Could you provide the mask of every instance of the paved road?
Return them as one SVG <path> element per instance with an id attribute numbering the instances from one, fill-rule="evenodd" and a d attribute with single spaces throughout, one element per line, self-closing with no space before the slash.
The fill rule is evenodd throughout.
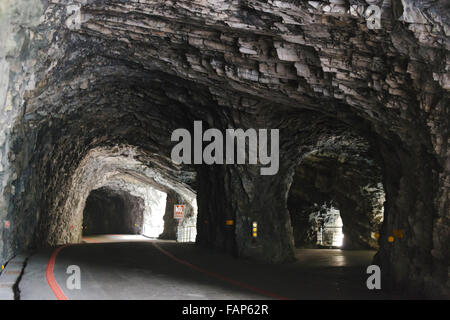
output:
<path id="1" fill-rule="evenodd" d="M 189 244 L 182 244 L 169 241 L 152 240 L 139 236 L 128 236 L 110 235 L 85 238 L 86 243 L 67 246 L 61 249 L 56 255 L 53 270 L 51 270 L 51 257 L 55 255 L 55 249 L 42 250 L 30 257 L 19 285 L 20 299 L 56 299 L 55 291 L 68 299 L 264 299 L 370 299 L 389 298 L 381 293 L 368 290 L 365 284 L 367 276 L 364 271 L 371 262 L 374 251 L 315 250 L 311 249 L 297 250 L 296 254 L 298 261 L 294 263 L 281 265 L 267 265 L 238 259 Z M 81 271 L 81 289 L 69 289 L 66 283 L 69 276 L 66 272 L 69 265 L 78 265 Z"/>

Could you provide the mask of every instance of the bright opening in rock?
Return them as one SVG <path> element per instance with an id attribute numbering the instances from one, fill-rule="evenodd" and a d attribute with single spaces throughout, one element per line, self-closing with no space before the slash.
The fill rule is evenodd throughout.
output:
<path id="1" fill-rule="evenodd" d="M 315 243 L 320 247 L 340 247 L 343 245 L 343 241 L 344 235 L 342 231 L 343 223 L 338 209 L 337 209 L 331 205 L 328 208 L 326 204 L 322 206 L 317 208 L 318 211 L 311 213 L 309 217 L 309 221 L 316 235 L 317 242 Z"/>

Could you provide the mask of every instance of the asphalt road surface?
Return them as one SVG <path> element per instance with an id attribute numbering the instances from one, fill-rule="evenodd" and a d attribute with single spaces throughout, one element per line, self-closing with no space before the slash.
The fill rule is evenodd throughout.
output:
<path id="1" fill-rule="evenodd" d="M 106 235 L 86 238 L 84 243 L 39 251 L 29 258 L 19 285 L 20 299 L 50 300 L 61 299 L 77 300 L 81 299 L 94 300 L 163 299 L 188 300 L 195 299 L 370 299 L 390 298 L 379 291 L 366 289 L 366 269 L 371 263 L 375 251 L 343 251 L 335 249 L 308 249 L 296 250 L 297 262 L 279 265 L 264 264 L 238 259 L 210 250 L 198 247 L 193 244 L 154 240 L 139 236 Z M 79 267 L 80 290 L 73 287 L 76 272 L 66 273 L 70 265 Z"/>

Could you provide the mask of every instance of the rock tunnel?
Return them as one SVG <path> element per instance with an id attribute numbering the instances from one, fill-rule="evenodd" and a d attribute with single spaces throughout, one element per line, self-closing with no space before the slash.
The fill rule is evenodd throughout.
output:
<path id="1" fill-rule="evenodd" d="M 332 204 L 339 210 L 343 225 L 344 249 L 377 249 L 373 262 L 381 267 L 384 287 L 430 297 L 440 297 L 448 295 L 450 154 L 449 149 L 449 4 L 445 1 L 381 0 L 381 28 L 372 29 L 363 13 L 371 1 L 217 0 L 162 1 L 148 0 L 0 0 L 0 210 L 0 258 L 3 263 L 22 251 L 82 241 L 83 229 L 91 220 L 93 234 L 112 227 L 86 218 L 90 211 L 127 212 L 129 220 L 111 233 L 140 233 L 146 204 L 153 201 L 147 189 L 166 194 L 158 234 L 167 239 L 175 239 L 177 226 L 171 217 L 173 204 L 185 203 L 196 216 L 196 245 L 244 259 L 274 264 L 293 262 L 295 247 L 308 242 L 309 215 L 320 206 Z M 279 168 L 275 175 L 260 175 L 261 164 L 178 164 L 171 161 L 172 133 L 180 127 L 194 133 L 194 121 L 201 121 L 204 129 L 279 129 Z M 258 237 L 252 237 L 252 222 L 258 223 Z"/>

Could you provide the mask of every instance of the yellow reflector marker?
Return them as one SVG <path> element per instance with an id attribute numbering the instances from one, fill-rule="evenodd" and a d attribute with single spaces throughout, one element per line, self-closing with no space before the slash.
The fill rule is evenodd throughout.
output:
<path id="1" fill-rule="evenodd" d="M 234 224 L 234 220 L 226 220 L 226 225 L 230 226 Z"/>
<path id="2" fill-rule="evenodd" d="M 403 238 L 403 231 L 399 229 L 394 229 L 393 231 L 393 235 L 397 238 Z"/>
<path id="3" fill-rule="evenodd" d="M 394 237 L 393 236 L 389 236 L 388 238 L 388 242 L 392 243 L 393 241 L 394 243 Z"/>
<path id="4" fill-rule="evenodd" d="M 257 222 L 253 222 L 252 225 L 252 234 L 255 239 L 257 236 Z"/>

